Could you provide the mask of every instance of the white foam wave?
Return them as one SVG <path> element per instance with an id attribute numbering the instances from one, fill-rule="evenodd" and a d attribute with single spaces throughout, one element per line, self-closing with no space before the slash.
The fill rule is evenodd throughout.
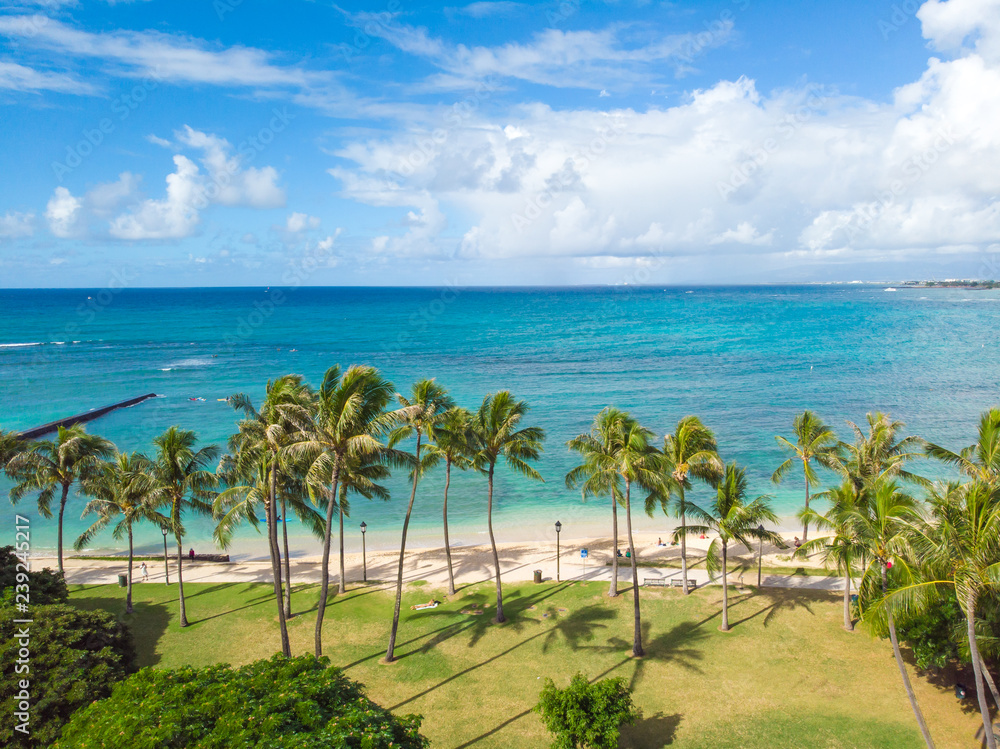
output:
<path id="1" fill-rule="evenodd" d="M 8 343 L 0 344 L 0 348 L 12 348 L 27 347 L 43 345 L 41 342 L 30 342 L 26 343 Z"/>

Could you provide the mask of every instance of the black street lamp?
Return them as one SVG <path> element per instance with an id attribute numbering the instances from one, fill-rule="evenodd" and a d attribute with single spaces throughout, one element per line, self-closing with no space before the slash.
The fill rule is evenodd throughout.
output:
<path id="1" fill-rule="evenodd" d="M 562 526 L 561 522 L 556 521 L 555 525 L 555 529 L 557 534 L 557 582 L 560 582 L 560 534 Z"/>
<path id="2" fill-rule="evenodd" d="M 762 554 L 762 536 L 759 536 L 758 570 L 758 580 L 757 584 L 758 592 L 761 586 L 761 576 Z M 763 525 L 759 525 L 757 530 L 761 534 L 765 531 Z"/>
<path id="3" fill-rule="evenodd" d="M 168 530 L 165 528 L 161 528 L 162 534 L 163 534 L 164 550 L 165 576 L 165 581 L 168 586 L 169 584 L 169 570 L 168 561 L 167 540 Z"/>
<path id="4" fill-rule="evenodd" d="M 360 527 L 362 533 L 363 555 L 363 581 L 367 583 L 366 553 L 365 546 L 365 535 L 367 527 L 366 523 L 362 520 Z"/>

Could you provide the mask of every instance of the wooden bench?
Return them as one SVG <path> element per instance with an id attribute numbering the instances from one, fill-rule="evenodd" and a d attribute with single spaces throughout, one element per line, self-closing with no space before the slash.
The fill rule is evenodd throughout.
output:
<path id="1" fill-rule="evenodd" d="M 667 583 L 667 580 L 663 578 L 644 578 L 643 582 L 643 586 L 648 586 L 665 587 Z"/>

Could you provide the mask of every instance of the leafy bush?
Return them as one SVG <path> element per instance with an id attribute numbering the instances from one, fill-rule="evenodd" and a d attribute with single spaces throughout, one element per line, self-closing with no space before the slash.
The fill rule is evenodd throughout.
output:
<path id="1" fill-rule="evenodd" d="M 901 619 L 896 626 L 899 639 L 911 648 L 918 667 L 922 669 L 935 668 L 944 668 L 950 660 L 959 658 L 959 647 L 955 637 L 965 640 L 965 618 L 958 604 L 953 590 L 949 589 L 931 601 L 925 609 Z M 968 661 L 967 647 L 965 656 L 962 660 Z"/>
<path id="2" fill-rule="evenodd" d="M 15 554 L 14 546 L 0 547 L 0 599 L 5 607 L 13 603 L 17 584 L 28 584 L 31 607 L 42 605 L 65 602 L 68 598 L 68 591 L 66 583 L 62 575 L 47 568 L 42 570 L 26 572 L 16 569 L 20 561 Z M 19 572 L 23 577 L 18 578 Z"/>
<path id="3" fill-rule="evenodd" d="M 555 735 L 552 749 L 615 749 L 618 745 L 619 733 L 622 725 L 634 723 L 640 714 L 632 702 L 631 692 L 624 678 L 610 678 L 591 683 L 579 672 L 572 678 L 568 688 L 558 689 L 551 679 L 546 679 L 539 701 L 534 710 L 540 714 L 548 730 Z"/>
<path id="4" fill-rule="evenodd" d="M 31 607 L 28 649 L 28 673 L 17 672 L 21 642 L 14 638 L 24 625 L 14 623 L 15 619 L 25 617 L 11 607 L 4 607 L 0 612 L 0 723 L 3 727 L 0 745 L 12 747 L 38 747 L 51 745 L 74 710 L 111 693 L 112 685 L 134 670 L 135 653 L 130 631 L 105 611 L 88 612 L 63 604 Z M 15 699 L 22 679 L 30 681 L 30 735 L 14 731 L 17 703 Z"/>
<path id="5" fill-rule="evenodd" d="M 396 717 L 367 698 L 361 685 L 348 679 L 339 669 L 328 667 L 329 659 L 306 656 L 288 659 L 278 655 L 234 670 L 227 665 L 169 670 L 144 669 L 114 687 L 112 696 L 75 713 L 56 746 L 62 749 L 83 749 L 123 746 L 121 737 L 126 736 L 129 749 L 219 749 L 231 747 L 267 747 L 277 749 L 349 748 L 368 749 L 421 749 L 429 744 L 419 733 L 420 716 Z"/>

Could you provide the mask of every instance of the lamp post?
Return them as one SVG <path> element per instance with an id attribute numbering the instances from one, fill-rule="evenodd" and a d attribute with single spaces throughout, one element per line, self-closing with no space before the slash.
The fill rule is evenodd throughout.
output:
<path id="1" fill-rule="evenodd" d="M 367 526 L 363 520 L 360 525 L 360 529 L 362 533 L 363 557 L 363 581 L 367 583 L 366 553 L 365 546 L 365 537 Z"/>
<path id="2" fill-rule="evenodd" d="M 169 586 L 169 570 L 168 561 L 167 540 L 168 530 L 165 528 L 161 528 L 162 534 L 163 534 L 164 550 L 165 576 L 165 583 Z"/>
<path id="3" fill-rule="evenodd" d="M 761 584 L 761 576 L 762 554 L 762 537 L 759 537 L 758 569 L 758 578 L 757 587 L 759 591 Z M 763 533 L 764 529 L 763 525 L 759 525 L 757 529 L 759 533 Z"/>
<path id="4" fill-rule="evenodd" d="M 560 534 L 562 526 L 561 522 L 557 520 L 555 524 L 555 528 L 557 535 L 557 582 L 560 582 Z"/>

